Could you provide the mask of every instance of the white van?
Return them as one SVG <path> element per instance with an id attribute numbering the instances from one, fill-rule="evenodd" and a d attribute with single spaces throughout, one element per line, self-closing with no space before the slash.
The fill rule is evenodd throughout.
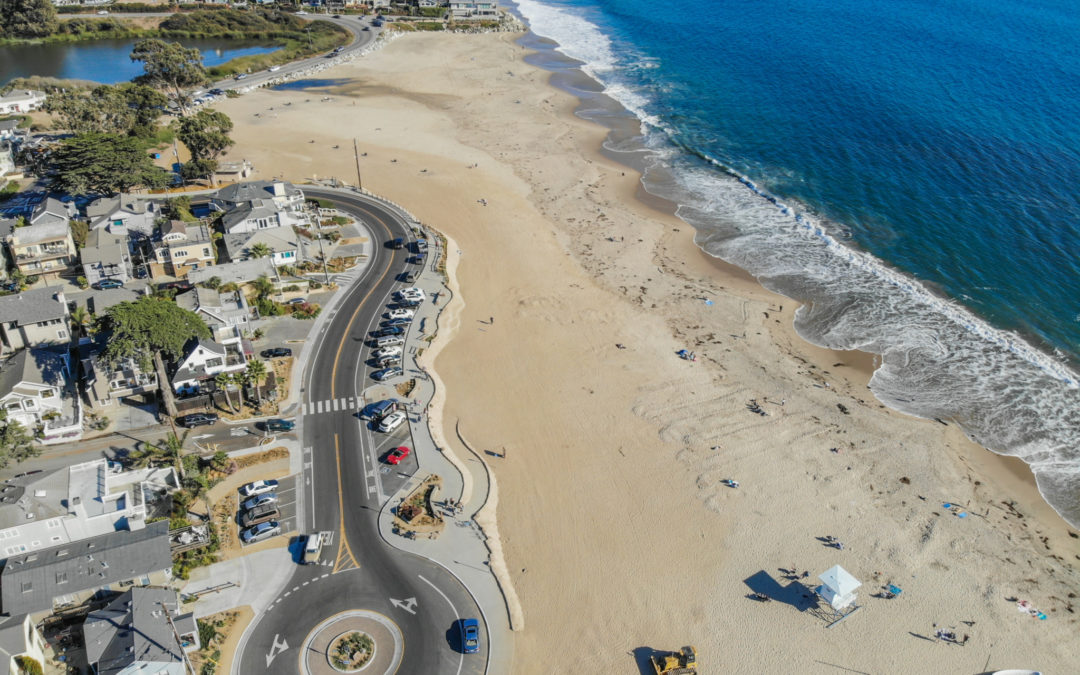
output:
<path id="1" fill-rule="evenodd" d="M 313 564 L 318 562 L 320 557 L 323 540 L 323 533 L 307 534 L 303 556 L 303 564 Z"/>
<path id="2" fill-rule="evenodd" d="M 401 411 L 395 411 L 381 420 L 378 426 L 378 431 L 385 433 L 391 432 L 403 424 L 406 420 L 407 416 L 405 412 Z"/>

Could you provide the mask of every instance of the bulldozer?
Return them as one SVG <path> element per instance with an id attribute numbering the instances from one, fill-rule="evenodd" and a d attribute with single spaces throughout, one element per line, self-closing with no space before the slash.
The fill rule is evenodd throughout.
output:
<path id="1" fill-rule="evenodd" d="M 684 646 L 680 651 L 661 653 L 651 656 L 651 661 L 657 675 L 697 675 L 696 650 L 693 646 Z"/>

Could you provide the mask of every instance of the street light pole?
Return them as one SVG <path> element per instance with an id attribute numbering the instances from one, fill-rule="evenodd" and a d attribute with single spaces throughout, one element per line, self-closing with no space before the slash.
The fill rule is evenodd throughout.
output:
<path id="1" fill-rule="evenodd" d="M 358 185 L 359 190 L 363 191 L 361 173 L 359 158 L 358 147 L 358 143 L 356 138 L 354 138 L 354 156 L 356 165 Z"/>

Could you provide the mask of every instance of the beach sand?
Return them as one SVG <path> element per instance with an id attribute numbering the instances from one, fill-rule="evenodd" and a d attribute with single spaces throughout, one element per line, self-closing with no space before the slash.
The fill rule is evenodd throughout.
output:
<path id="1" fill-rule="evenodd" d="M 459 248 L 460 322 L 434 364 L 447 389 L 443 436 L 453 440 L 456 423 L 474 447 L 506 453 L 492 462 L 500 488 L 497 516 L 503 552 L 524 611 L 524 628 L 516 634 L 515 673 L 637 673 L 646 649 L 697 645 L 703 672 L 971 672 L 1007 667 L 1067 672 L 1080 662 L 1075 611 L 1080 540 L 1042 501 L 1027 473 L 969 442 L 955 426 L 903 416 L 882 407 L 865 387 L 874 357 L 819 349 L 801 340 L 790 326 L 797 302 L 766 292 L 749 277 L 701 254 L 686 223 L 637 199 L 638 175 L 598 152 L 606 130 L 573 116 L 576 99 L 549 86 L 547 73 L 526 64 L 512 34 L 405 36 L 363 59 L 324 71 L 325 89 L 253 93 L 219 104 L 237 123 L 230 159 L 249 158 L 262 178 L 336 178 L 356 184 L 352 139 L 359 139 L 363 186 L 404 205 L 424 222 L 449 234 Z M 862 581 L 858 613 L 831 629 L 801 603 L 819 574 L 837 563 Z M 965 647 L 932 641 L 936 624 L 971 638 Z M 1027 599 L 1050 617 L 1042 622 L 1022 614 L 1008 598 Z M 871 598 L 886 581 L 904 588 L 897 600 Z M 778 600 L 764 604 L 746 598 L 752 590 L 770 593 Z M 838 536 L 845 550 L 826 547 L 817 537 Z M 810 577 L 790 582 L 780 570 L 792 568 Z M 697 352 L 693 363 L 675 356 L 682 347 Z M 965 519 L 942 507 L 943 502 L 962 505 Z M 768 416 L 746 409 L 754 398 Z M 739 480 L 738 490 L 723 486 L 725 477 Z"/>

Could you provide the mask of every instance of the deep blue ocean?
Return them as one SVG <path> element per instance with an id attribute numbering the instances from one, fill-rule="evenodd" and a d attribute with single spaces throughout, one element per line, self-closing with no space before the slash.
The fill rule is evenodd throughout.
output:
<path id="1" fill-rule="evenodd" d="M 679 204 L 679 215 L 698 229 L 697 241 L 706 251 L 749 270 L 768 287 L 806 303 L 794 319 L 801 336 L 820 345 L 868 350 L 884 357 L 870 384 L 878 399 L 909 414 L 958 422 L 973 439 L 995 452 L 1018 456 L 1031 465 L 1045 498 L 1070 522 L 1080 526 L 1080 132 L 1080 13 L 1074 0 L 689 0 L 677 4 L 636 0 L 515 0 L 534 33 L 552 40 L 641 121 L 642 136 L 611 151 L 648 149 L 644 187 Z"/>

